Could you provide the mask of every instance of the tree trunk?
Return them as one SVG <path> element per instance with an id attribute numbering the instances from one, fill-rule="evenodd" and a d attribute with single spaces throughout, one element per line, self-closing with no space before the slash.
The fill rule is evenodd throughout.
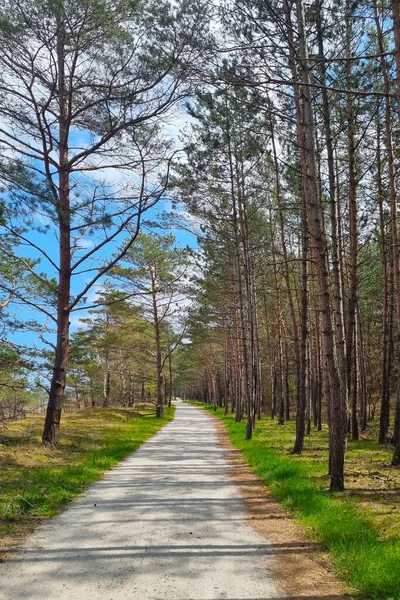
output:
<path id="1" fill-rule="evenodd" d="M 172 369 L 172 358 L 171 353 L 168 358 L 169 364 L 169 390 L 168 403 L 168 407 L 171 407 L 172 405 L 173 382 Z"/>
<path id="2" fill-rule="evenodd" d="M 278 280 L 276 262 L 276 258 L 274 245 L 274 241 L 272 241 L 272 258 L 274 281 L 276 297 L 276 311 L 277 315 L 276 328 L 276 337 L 278 348 L 278 385 L 279 403 L 278 414 L 279 424 L 283 425 L 285 421 L 285 400 L 284 396 L 285 392 L 284 375 L 284 360 L 283 337 L 283 323 L 281 303 L 281 294 Z"/>
<path id="3" fill-rule="evenodd" d="M 389 354 L 390 340 L 389 285 L 388 262 L 384 210 L 383 205 L 384 199 L 382 187 L 382 180 L 381 167 L 382 161 L 381 157 L 380 130 L 379 117 L 377 123 L 377 150 L 376 154 L 377 168 L 377 193 L 379 208 L 380 242 L 380 246 L 382 265 L 383 287 L 382 330 L 382 351 L 381 374 L 382 379 L 381 384 L 380 421 L 378 442 L 382 444 L 386 443 L 388 435 L 390 416 L 390 365 Z"/>
<path id="4" fill-rule="evenodd" d="M 331 406 L 330 415 L 330 491 L 344 490 L 344 462 L 347 438 L 347 386 L 341 375 L 338 365 L 336 352 L 331 310 L 331 300 L 327 248 L 323 224 L 324 215 L 318 192 L 315 158 L 314 124 L 308 61 L 308 49 L 306 39 L 304 9 L 302 0 L 296 0 L 300 55 L 302 59 L 301 64 L 301 91 L 303 99 L 303 122 L 299 123 L 300 129 L 305 134 L 300 136 L 300 140 L 305 139 L 305 155 L 302 162 L 302 169 L 306 193 L 309 228 L 316 259 L 316 268 L 322 318 L 325 359 L 327 370 Z"/>
<path id="5" fill-rule="evenodd" d="M 229 149 L 229 162 L 233 224 L 234 229 L 235 245 L 236 275 L 237 295 L 239 303 L 239 318 L 241 338 L 243 369 L 242 377 L 246 406 L 247 421 L 246 422 L 246 439 L 251 439 L 253 428 L 253 422 L 251 402 L 252 401 L 251 390 L 251 366 L 249 363 L 249 337 L 248 325 L 246 317 L 247 313 L 245 305 L 245 292 L 243 288 L 242 271 L 243 242 L 244 238 L 241 211 L 241 200 L 237 196 L 237 190 L 235 190 L 235 182 L 237 183 L 237 164 L 235 175 L 234 160 L 234 156 L 232 151 L 230 137 L 228 143 Z"/>
<path id="6" fill-rule="evenodd" d="M 322 12 L 323 0 L 316 0 L 316 17 L 317 39 L 320 64 L 321 89 L 323 118 L 324 125 L 327 156 L 329 189 L 330 224 L 331 228 L 332 263 L 333 284 L 334 292 L 334 308 L 336 339 L 336 345 L 339 368 L 341 372 L 341 378 L 345 378 L 347 369 L 345 339 L 343 278 L 340 221 L 339 200 L 339 190 L 336 185 L 334 153 L 329 101 L 326 85 L 326 65 L 324 61 L 324 45 L 322 19 Z"/>
<path id="7" fill-rule="evenodd" d="M 156 352 L 156 362 L 157 384 L 157 394 L 156 417 L 160 418 L 164 415 L 163 392 L 162 361 L 160 330 L 160 325 L 158 315 L 157 295 L 155 278 L 156 276 L 154 268 L 150 268 L 151 278 L 152 299 L 153 307 L 153 325 L 155 334 Z"/>
<path id="8" fill-rule="evenodd" d="M 349 233 L 349 253 L 350 263 L 349 267 L 350 277 L 346 348 L 348 393 L 351 398 L 351 422 L 352 440 L 358 440 L 357 399 L 358 389 L 357 327 L 356 320 L 358 298 L 358 225 L 356 195 L 357 186 L 356 173 L 355 138 L 355 127 L 353 102 L 351 93 L 352 89 L 351 79 L 352 75 L 351 62 L 351 40 L 352 36 L 351 17 L 352 10 L 350 0 L 346 0 L 346 87 L 347 91 L 346 102 L 348 154 L 348 182 L 349 190 L 348 195 Z"/>
<path id="9" fill-rule="evenodd" d="M 69 158 L 68 135 L 68 109 L 67 92 L 65 81 L 65 47 L 64 32 L 60 24 L 57 45 L 59 104 L 59 161 L 60 165 L 59 178 L 59 205 L 58 212 L 59 234 L 59 273 L 57 307 L 57 332 L 54 364 L 42 440 L 44 444 L 56 445 L 58 441 L 62 408 L 66 378 L 69 347 L 70 288 L 71 276 L 70 205 Z"/>
<path id="10" fill-rule="evenodd" d="M 359 380 L 358 378 L 359 386 L 360 412 L 360 425 L 361 431 L 365 431 L 367 427 L 367 392 L 366 373 L 365 356 L 363 336 L 359 305 L 358 308 L 357 318 L 358 328 L 358 360 L 359 368 L 358 366 Z"/>
<path id="11" fill-rule="evenodd" d="M 351 432 L 353 441 L 357 441 L 359 438 L 358 409 L 359 378 L 359 372 L 358 365 L 359 367 L 358 355 L 359 349 L 358 334 L 357 311 L 355 317 L 354 340 L 352 353 L 354 354 L 354 359 L 351 371 L 351 387 L 350 385 L 351 393 Z"/>
<path id="12" fill-rule="evenodd" d="M 393 273 L 394 287 L 396 302 L 396 323 L 397 345 L 399 345 L 400 333 L 400 278 L 399 251 L 397 203 L 397 196 L 391 197 L 391 214 L 392 236 L 393 262 Z M 397 95 L 397 100 L 399 115 L 399 123 L 400 121 L 400 0 L 392 0 L 392 11 L 394 27 L 395 51 Z M 400 465 L 400 368 L 398 365 L 398 377 L 396 395 L 395 423 L 394 434 L 396 446 L 392 461 L 392 465 Z M 397 349 L 396 355 L 400 357 L 399 347 Z"/>
<path id="13" fill-rule="evenodd" d="M 111 375 L 108 369 L 108 365 L 107 363 L 106 369 L 104 374 L 103 393 L 103 407 L 105 408 L 109 406 L 109 399 L 111 387 Z M 107 362 L 108 363 L 108 359 Z"/>
<path id="14" fill-rule="evenodd" d="M 302 251 L 301 274 L 301 325 L 300 348 L 300 358 L 301 364 L 300 377 L 300 393 L 298 397 L 298 402 L 296 416 L 296 438 L 292 453 L 301 454 L 304 448 L 305 429 L 306 425 L 307 399 L 308 394 L 307 375 L 308 371 L 307 367 L 308 363 L 308 340 L 309 336 L 308 305 L 308 250 L 309 242 L 307 220 L 307 211 L 305 199 L 305 193 L 303 193 L 302 220 Z"/>
<path id="15" fill-rule="evenodd" d="M 296 406 L 299 406 L 301 390 L 301 359 L 298 326 L 294 304 L 290 277 L 288 255 L 286 241 L 285 228 L 281 195 L 280 176 L 278 159 L 275 140 L 274 129 L 272 117 L 270 117 L 270 123 L 271 137 L 274 161 L 276 198 L 279 216 L 280 236 L 283 259 L 283 270 L 288 300 L 289 309 L 292 325 L 296 375 Z M 286 419 L 289 420 L 290 414 L 289 401 L 286 413 Z M 288 372 L 286 375 L 286 382 L 288 386 Z M 287 341 L 286 343 L 286 353 L 287 351 Z"/>
<path id="16" fill-rule="evenodd" d="M 309 199 L 309 187 L 306 174 L 308 161 L 304 122 L 304 104 L 298 80 L 296 61 L 296 55 L 291 17 L 291 10 L 289 3 L 285 0 L 284 5 L 289 46 L 290 65 L 293 79 L 297 129 L 297 136 L 300 154 L 300 164 L 302 175 L 301 200 L 302 198 L 301 211 L 301 292 L 300 304 L 301 318 L 300 325 L 301 329 L 299 346 L 298 369 L 298 391 L 296 395 L 296 437 L 293 452 L 299 454 L 303 451 L 306 421 L 307 399 L 307 351 L 308 329 L 308 239 L 307 206 Z"/>
<path id="17" fill-rule="evenodd" d="M 94 392 L 93 386 L 93 382 L 94 381 L 90 380 L 90 390 L 91 402 L 91 406 L 94 407 L 96 406 L 96 402 Z"/>

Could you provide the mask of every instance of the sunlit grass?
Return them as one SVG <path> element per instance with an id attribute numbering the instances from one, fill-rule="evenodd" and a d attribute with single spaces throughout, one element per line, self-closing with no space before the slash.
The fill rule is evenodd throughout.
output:
<path id="1" fill-rule="evenodd" d="M 55 515 L 89 484 L 99 479 L 102 473 L 115 465 L 126 457 L 160 429 L 164 424 L 172 419 L 174 408 L 166 409 L 164 419 L 157 419 L 153 416 L 139 417 L 130 409 L 92 409 L 76 414 L 64 414 L 62 424 L 62 435 L 57 449 L 46 448 L 40 443 L 43 424 L 43 416 L 29 416 L 25 420 L 9 424 L 6 428 L 0 430 L 0 536 L 3 548 L 12 544 L 12 537 L 24 532 L 31 527 L 34 521 Z"/>
<path id="2" fill-rule="evenodd" d="M 332 495 L 328 492 L 329 481 L 327 475 L 328 441 L 327 429 L 321 432 L 314 431 L 306 440 L 306 448 L 303 456 L 291 455 L 295 433 L 294 422 L 281 426 L 267 417 L 257 424 L 252 441 L 245 441 L 245 423 L 235 423 L 232 416 L 225 417 L 219 409 L 216 414 L 225 422 L 231 441 L 244 455 L 250 466 L 268 486 L 273 496 L 282 502 L 304 526 L 308 535 L 329 550 L 337 574 L 346 582 L 358 590 L 362 596 L 376 600 L 400 600 L 400 471 L 390 467 L 392 448 L 380 446 L 372 441 L 350 442 L 346 465 L 346 492 Z"/>

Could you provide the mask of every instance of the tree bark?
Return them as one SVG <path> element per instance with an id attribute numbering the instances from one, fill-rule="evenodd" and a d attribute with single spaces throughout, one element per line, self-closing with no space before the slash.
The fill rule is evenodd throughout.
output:
<path id="1" fill-rule="evenodd" d="M 349 258 L 350 262 L 349 269 L 350 274 L 349 299 L 347 322 L 346 356 L 347 360 L 347 370 L 348 392 L 351 397 L 351 420 L 352 440 L 358 440 L 357 398 L 358 392 L 358 368 L 357 345 L 357 330 L 356 319 L 358 299 L 358 223 L 356 193 L 357 189 L 355 143 L 355 129 L 353 100 L 351 95 L 352 87 L 351 79 L 352 75 L 351 58 L 351 39 L 352 35 L 351 16 L 352 10 L 350 0 L 346 0 L 346 86 L 347 92 L 346 101 L 348 156 L 348 187 L 349 241 Z"/>
<path id="2" fill-rule="evenodd" d="M 309 188 L 306 173 L 308 159 L 304 123 L 304 105 L 299 84 L 296 63 L 296 56 L 291 15 L 291 9 L 287 0 L 285 0 L 284 4 L 289 50 L 290 64 L 294 87 L 294 98 L 296 114 L 297 135 L 300 154 L 300 167 L 302 171 L 301 204 L 301 295 L 300 303 L 301 317 L 300 325 L 301 331 L 299 344 L 298 377 L 298 391 L 296 395 L 296 437 L 293 452 L 299 454 L 303 451 L 306 421 L 307 399 L 307 349 L 308 327 L 308 267 L 307 263 L 308 243 L 307 205 L 309 201 Z"/>
<path id="3" fill-rule="evenodd" d="M 154 268 L 150 268 L 151 280 L 151 287 L 153 310 L 153 325 L 155 334 L 156 354 L 156 363 L 157 385 L 157 393 L 156 416 L 157 418 L 161 418 L 164 414 L 163 393 L 162 361 L 160 328 L 160 324 L 158 314 L 156 283 L 156 274 Z"/>
<path id="4" fill-rule="evenodd" d="M 399 249 L 397 203 L 397 196 L 391 197 L 391 225 L 392 233 L 393 273 L 394 287 L 396 302 L 396 322 L 397 346 L 399 346 L 400 334 L 400 276 Z M 400 122 L 400 0 L 392 0 L 392 12 L 394 28 L 395 50 L 397 98 L 397 102 L 399 114 L 399 124 Z M 394 431 L 394 439 L 396 446 L 392 461 L 393 465 L 400 465 L 400 368 L 398 368 L 398 377 L 396 395 L 395 426 Z M 399 347 L 396 356 L 400 357 Z"/>
<path id="5" fill-rule="evenodd" d="M 378 117 L 377 124 L 377 149 L 376 153 L 377 169 L 377 196 L 379 208 L 380 246 L 382 265 L 383 289 L 382 326 L 382 351 L 381 374 L 382 379 L 381 384 L 380 421 L 378 442 L 382 444 L 386 443 L 388 434 L 390 415 L 390 361 L 389 357 L 390 339 L 390 328 L 389 281 L 386 233 L 383 204 L 384 200 L 382 186 L 382 171 L 380 123 Z"/>
<path id="6" fill-rule="evenodd" d="M 170 354 L 168 358 L 169 364 L 169 390 L 168 403 L 168 407 L 171 407 L 172 405 L 173 384 L 172 364 L 172 355 Z"/>
<path id="7" fill-rule="evenodd" d="M 68 139 L 69 135 L 68 103 L 65 73 L 65 36 L 63 28 L 60 23 L 58 32 L 57 47 L 59 106 L 59 205 L 58 214 L 59 236 L 59 271 L 57 309 L 57 332 L 54 364 L 43 434 L 42 439 L 43 443 L 52 446 L 58 443 L 60 424 L 66 377 L 69 347 L 69 334 L 71 265 L 70 192 L 69 169 L 68 163 L 69 153 Z"/>
<path id="8" fill-rule="evenodd" d="M 292 325 L 295 361 L 296 377 L 296 408 L 300 403 L 300 396 L 302 392 L 301 385 L 301 358 L 298 326 L 293 298 L 292 288 L 290 280 L 289 264 L 285 232 L 285 227 L 281 194 L 280 177 L 279 166 L 275 140 L 275 135 L 272 117 L 270 117 L 270 121 L 271 137 L 274 161 L 275 179 L 276 196 L 279 218 L 281 244 L 283 259 L 283 271 L 285 282 L 291 321 Z M 286 419 L 290 420 L 289 405 L 286 414 Z M 288 384 L 288 373 L 286 379 Z"/>
<path id="9" fill-rule="evenodd" d="M 332 323 L 330 286 L 326 238 L 324 232 L 323 222 L 324 216 L 318 192 L 317 176 L 315 158 L 314 124 L 308 61 L 308 50 L 306 38 L 304 8 L 302 0 L 296 0 L 297 16 L 299 35 L 299 47 L 301 59 L 301 89 L 303 108 L 303 122 L 299 123 L 301 131 L 305 133 L 300 138 L 305 140 L 305 155 L 302 165 L 305 189 L 307 190 L 307 208 L 310 232 L 316 259 L 316 268 L 322 317 L 325 359 L 327 370 L 331 406 L 330 415 L 330 491 L 339 491 L 344 489 L 344 462 L 347 440 L 347 382 L 343 381 L 338 365 L 335 344 L 335 337 Z"/>

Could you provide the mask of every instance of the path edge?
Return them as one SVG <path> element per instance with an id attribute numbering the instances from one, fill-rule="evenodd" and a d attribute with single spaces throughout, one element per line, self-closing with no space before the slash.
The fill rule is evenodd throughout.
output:
<path id="1" fill-rule="evenodd" d="M 244 505 L 247 511 L 249 524 L 270 543 L 283 549 L 283 553 L 274 553 L 271 565 L 277 586 L 284 599 L 307 597 L 311 600 L 310 596 L 318 600 L 354 600 L 355 591 L 338 578 L 334 571 L 329 552 L 306 536 L 304 529 L 272 495 L 268 487 L 253 471 L 242 453 L 233 444 L 223 421 L 218 417 L 201 405 L 190 403 L 194 408 L 199 409 L 209 415 L 214 426 L 219 442 L 227 454 L 228 473 L 231 480 L 238 488 Z M 294 561 L 293 552 L 297 554 Z M 265 518 L 266 513 L 271 516 Z M 286 545 L 288 552 L 284 551 Z"/>

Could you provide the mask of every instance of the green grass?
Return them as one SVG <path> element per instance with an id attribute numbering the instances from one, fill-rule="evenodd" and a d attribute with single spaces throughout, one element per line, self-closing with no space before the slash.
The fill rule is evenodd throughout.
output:
<path id="1" fill-rule="evenodd" d="M 43 416 L 30 416 L 25 420 L 10 424 L 6 429 L 0 430 L 0 534 L 1 548 L 12 547 L 17 537 L 23 535 L 32 528 L 34 521 L 55 515 L 70 501 L 85 489 L 87 485 L 99 479 L 101 474 L 115 465 L 126 457 L 173 418 L 174 408 L 166 409 L 164 419 L 157 419 L 153 416 L 139 417 L 128 409 L 109 408 L 111 409 L 92 409 L 76 414 L 63 416 L 60 442 L 57 449 L 50 449 L 41 445 L 40 441 L 43 424 Z"/>
<path id="2" fill-rule="evenodd" d="M 340 494 L 330 494 L 328 490 L 327 465 L 327 431 L 313 432 L 306 442 L 306 452 L 300 457 L 289 454 L 294 440 L 294 423 L 289 423 L 282 427 L 267 417 L 257 424 L 252 441 L 245 441 L 245 423 L 235 423 L 231 415 L 225 417 L 221 409 L 214 413 L 213 407 L 206 407 L 224 421 L 232 442 L 244 455 L 250 467 L 269 488 L 273 496 L 284 504 L 294 517 L 303 524 L 309 537 L 318 542 L 330 552 L 334 568 L 340 578 L 359 592 L 361 596 L 375 600 L 400 600 L 400 539 L 399 472 L 389 468 L 391 448 L 384 448 L 368 440 L 350 443 L 346 466 L 348 491 Z"/>

